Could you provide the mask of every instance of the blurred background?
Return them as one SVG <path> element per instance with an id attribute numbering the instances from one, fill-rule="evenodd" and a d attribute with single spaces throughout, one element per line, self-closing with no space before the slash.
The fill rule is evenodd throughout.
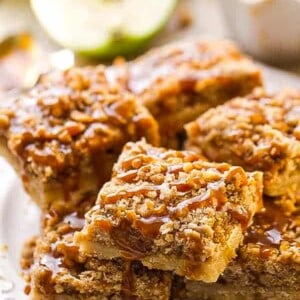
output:
<path id="1" fill-rule="evenodd" d="M 234 39 L 245 51 L 259 60 L 296 73 L 300 73 L 300 21 L 300 1 L 296 0 L 168 0 L 161 1 L 149 0 L 117 0 L 111 1 L 83 0 L 0 0 L 0 91 L 12 89 L 19 86 L 30 87 L 36 80 L 38 74 L 56 68 L 66 69 L 76 63 L 80 65 L 112 61 L 117 55 L 125 55 L 130 59 L 148 48 L 184 38 L 205 37 L 211 37 L 215 38 L 226 37 Z M 123 2 L 131 3 L 128 7 Z M 101 3 L 96 7 L 95 2 Z"/>
<path id="2" fill-rule="evenodd" d="M 175 39 L 190 35 L 209 34 L 213 35 L 217 37 L 227 35 L 220 9 L 219 4 L 217 0 L 178 0 L 176 8 L 162 33 L 155 37 L 156 41 L 153 44 L 160 44 Z M 0 40 L 9 35 L 24 31 L 30 32 L 44 48 L 50 51 L 57 50 L 58 46 L 47 36 L 39 24 L 30 7 L 30 0 L 0 0 Z"/>

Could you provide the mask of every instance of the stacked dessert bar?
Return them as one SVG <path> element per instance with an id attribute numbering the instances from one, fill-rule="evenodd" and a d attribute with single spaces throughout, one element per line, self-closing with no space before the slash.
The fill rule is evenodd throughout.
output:
<path id="1" fill-rule="evenodd" d="M 32 265 L 28 264 L 28 257 L 23 263 L 27 264 L 24 269 L 28 275 L 27 279 L 30 283 L 27 289 L 33 299 L 139 299 L 169 299 L 172 280 L 172 274 L 169 272 L 165 272 L 157 270 L 149 270 L 143 266 L 140 262 L 120 259 L 107 260 L 84 256 L 79 252 L 79 248 L 74 243 L 73 238 L 75 233 L 81 230 L 84 224 L 84 214 L 92 204 L 94 199 L 86 199 L 76 211 L 62 216 L 52 212 L 44 216 L 42 225 L 43 229 L 42 237 L 38 239 L 34 251 Z"/>
<path id="2" fill-rule="evenodd" d="M 2 103 L 0 110 L 0 150 L 15 168 L 22 179 L 26 189 L 43 211 L 41 236 L 27 246 L 22 263 L 28 283 L 25 291 L 34 299 L 77 299 L 81 300 L 136 299 L 298 299 L 300 272 L 299 236 L 300 232 L 298 201 L 299 169 L 299 126 L 300 98 L 296 92 L 287 92 L 271 97 L 262 90 L 253 90 L 262 84 L 260 70 L 231 43 L 226 41 L 192 41 L 169 45 L 151 51 L 133 62 L 116 64 L 108 67 L 73 68 L 63 73 L 44 75 L 34 89 L 10 104 Z M 160 147 L 178 148 L 186 126 L 187 137 L 184 150 L 175 150 Z"/>
<path id="3" fill-rule="evenodd" d="M 204 160 L 193 152 L 170 150 L 154 147 L 142 141 L 137 143 L 127 143 L 122 153 L 114 167 L 112 179 L 104 185 L 99 194 L 96 204 L 86 215 L 86 223 L 84 229 L 75 236 L 75 242 L 83 256 L 108 259 L 121 258 L 141 261 L 143 265 L 151 269 L 173 271 L 177 274 L 189 278 L 208 282 L 215 281 L 235 255 L 236 250 L 243 239 L 243 233 L 249 225 L 255 212 L 261 208 L 261 172 L 246 173 L 242 168 L 222 163 L 211 163 Z"/>
<path id="4" fill-rule="evenodd" d="M 188 137 L 186 147 L 200 152 L 210 159 L 216 161 L 225 161 L 242 166 L 247 170 L 259 170 L 264 172 L 264 209 L 254 217 L 254 222 L 247 232 L 243 245 L 239 250 L 237 258 L 228 267 L 217 283 L 209 285 L 189 281 L 180 283 L 185 289 L 180 289 L 179 295 L 183 292 L 186 299 L 300 299 L 300 210 L 299 199 L 300 177 L 300 93 L 293 90 L 285 90 L 274 95 L 270 95 L 260 89 L 247 97 L 234 99 L 216 108 L 211 109 L 186 126 Z"/>
<path id="5" fill-rule="evenodd" d="M 114 168 L 112 179 L 104 185 L 94 206 L 89 210 L 83 220 L 83 215 L 91 205 L 90 199 L 74 213 L 62 216 L 52 213 L 46 214 L 43 226 L 43 235 L 38 241 L 34 253 L 33 265 L 29 266 L 31 275 L 31 293 L 35 299 L 170 299 L 173 272 L 198 280 L 215 281 L 233 257 L 254 214 L 261 206 L 261 173 L 246 173 L 241 167 L 233 167 L 228 164 L 209 163 L 193 152 L 170 150 L 154 147 L 142 141 L 135 143 L 131 142 L 127 144 Z"/>

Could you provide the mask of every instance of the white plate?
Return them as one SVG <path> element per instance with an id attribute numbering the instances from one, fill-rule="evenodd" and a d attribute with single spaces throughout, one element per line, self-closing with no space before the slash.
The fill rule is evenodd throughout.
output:
<path id="1" fill-rule="evenodd" d="M 20 272 L 19 262 L 22 245 L 27 239 L 39 232 L 39 220 L 40 216 L 38 208 L 30 200 L 24 191 L 20 182 L 11 168 L 4 160 L 0 158 L 0 300 L 24 300 L 29 298 L 23 294 L 24 283 L 20 276 Z M 288 73 L 269 68 L 263 66 L 266 85 L 267 89 L 272 91 L 286 87 L 294 87 L 300 89 L 300 77 L 295 76 Z"/>
<path id="2" fill-rule="evenodd" d="M 18 300 L 29 299 L 25 296 L 23 291 L 25 284 L 20 275 L 21 270 L 19 265 L 21 249 L 24 242 L 31 236 L 39 233 L 39 210 L 26 194 L 22 187 L 21 183 L 10 166 L 0 157 L 0 300 Z"/>

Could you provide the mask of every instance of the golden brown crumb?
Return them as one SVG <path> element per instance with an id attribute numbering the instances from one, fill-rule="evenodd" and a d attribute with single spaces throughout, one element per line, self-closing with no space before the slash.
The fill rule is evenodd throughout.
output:
<path id="1" fill-rule="evenodd" d="M 1 128 L 6 129 L 8 119 L 10 123 L 9 130 L 1 132 L 7 137 L 10 150 L 20 156 L 25 156 L 27 160 L 31 162 L 31 171 L 37 174 L 46 170 L 40 167 L 46 165 L 51 167 L 56 176 L 62 170 L 78 164 L 78 160 L 82 158 L 84 154 L 106 149 L 112 146 L 114 139 L 120 135 L 121 127 L 123 135 L 133 135 L 130 131 L 134 132 L 143 121 L 149 119 L 149 125 L 151 120 L 146 111 L 136 103 L 135 97 L 125 92 L 121 93 L 117 86 L 109 86 L 105 74 L 105 68 L 100 67 L 96 69 L 89 68 L 81 69 L 72 68 L 60 76 L 56 83 L 44 81 L 24 98 L 18 99 L 10 109 L 1 110 Z M 153 133 L 154 142 L 158 142 L 154 132 Z M 148 132 L 145 127 L 145 134 Z"/>
<path id="2" fill-rule="evenodd" d="M 300 212 L 296 210 L 292 213 L 289 211 L 285 211 L 280 204 L 276 204 L 273 199 L 264 199 L 265 206 L 264 210 L 255 216 L 253 225 L 248 229 L 244 243 L 244 245 L 241 249 L 241 258 L 250 255 L 261 256 L 262 259 L 272 259 L 270 260 L 286 263 L 294 263 L 299 264 L 299 271 L 300 269 Z"/>
<path id="3" fill-rule="evenodd" d="M 36 243 L 38 238 L 39 237 L 35 236 L 26 241 L 23 247 L 21 257 L 21 263 L 20 263 L 22 270 L 27 271 L 25 270 L 29 270 L 33 263 L 33 253 L 36 246 Z"/>

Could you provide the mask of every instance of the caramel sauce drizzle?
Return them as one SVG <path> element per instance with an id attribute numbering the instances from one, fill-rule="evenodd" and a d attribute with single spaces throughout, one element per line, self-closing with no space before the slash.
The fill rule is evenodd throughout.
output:
<path id="1" fill-rule="evenodd" d="M 172 173 L 171 174 L 173 173 L 178 174 L 178 173 L 183 171 L 183 165 L 181 164 L 176 164 L 178 165 L 174 165 L 168 166 L 168 173 Z"/>
<path id="2" fill-rule="evenodd" d="M 138 171 L 136 170 L 131 170 L 122 174 L 117 175 L 117 178 L 123 180 L 125 182 L 132 182 L 136 177 L 138 173 Z"/>
<path id="3" fill-rule="evenodd" d="M 142 234 L 145 236 L 151 237 L 155 238 L 157 235 L 162 225 L 169 222 L 170 221 L 170 217 L 168 216 L 153 216 L 153 215 L 147 218 L 141 218 L 135 222 L 136 227 L 140 229 Z"/>
<path id="4" fill-rule="evenodd" d="M 132 260 L 137 259 L 144 257 L 147 252 L 151 249 L 153 240 L 146 237 L 141 234 L 141 232 L 131 227 L 129 221 L 123 220 L 118 227 L 113 227 L 111 231 L 111 237 L 115 242 L 121 250 L 122 257 L 128 260 Z"/>
<path id="5" fill-rule="evenodd" d="M 144 154 L 140 154 L 135 156 L 125 159 L 127 160 L 123 160 L 121 164 L 123 170 L 124 169 L 126 171 L 132 168 L 133 166 L 133 162 L 139 160 L 142 162 L 148 162 L 148 163 L 152 161 L 153 159 L 148 157 Z"/>
<path id="6" fill-rule="evenodd" d="M 116 120 L 121 124 L 125 124 L 127 120 L 126 119 L 124 116 L 124 112 L 123 115 L 119 113 L 123 110 L 121 109 L 125 110 L 125 108 L 123 102 L 113 102 L 115 103 L 111 103 L 103 105 L 103 110 L 107 116 Z"/>
<path id="7" fill-rule="evenodd" d="M 147 194 L 154 191 L 155 192 L 160 191 L 160 186 L 146 186 L 146 185 L 142 187 L 135 187 L 128 190 L 110 194 L 105 196 L 104 199 L 103 198 L 105 204 L 113 204 L 120 200 L 124 198 L 130 198 L 134 196 L 135 195 L 140 195 L 147 196 Z"/>
<path id="8" fill-rule="evenodd" d="M 175 215 L 177 217 L 186 216 L 189 211 L 194 210 L 201 207 L 206 207 L 210 205 L 213 198 L 217 199 L 218 201 L 218 206 L 219 206 L 221 202 L 222 204 L 226 202 L 227 201 L 224 194 L 224 185 L 220 184 L 215 190 L 208 189 L 205 193 L 196 196 L 183 201 L 178 204 L 174 207 L 169 207 L 168 209 L 171 215 Z"/>
<path id="9" fill-rule="evenodd" d="M 241 56 L 237 49 L 227 45 L 225 43 L 221 44 L 198 43 L 196 44 L 187 43 L 180 46 L 176 44 L 176 48 L 164 48 L 160 49 L 160 53 L 154 51 L 137 60 L 130 68 L 130 79 L 128 83 L 129 89 L 135 93 L 142 93 L 148 90 L 156 82 L 162 81 L 170 76 L 170 74 L 176 74 L 175 78 L 180 81 L 186 81 L 187 76 L 192 78 L 189 80 L 198 80 L 202 77 L 199 77 L 198 73 L 204 72 L 206 73 L 217 68 L 211 68 L 223 60 L 230 58 L 235 59 Z M 219 68 L 217 72 L 221 72 Z"/>
<path id="10" fill-rule="evenodd" d="M 239 221 L 244 230 L 249 225 L 250 214 L 246 209 L 242 210 L 240 205 L 233 203 L 228 203 L 228 199 L 226 193 L 226 183 L 232 182 L 237 175 L 241 186 L 247 185 L 247 178 L 240 167 L 231 167 L 227 164 L 219 166 L 223 173 L 222 177 L 214 182 L 209 182 L 206 186 L 206 191 L 199 195 L 188 197 L 193 189 L 193 184 L 185 181 L 181 182 L 164 183 L 157 185 L 148 184 L 143 186 L 135 186 L 123 191 L 103 196 L 101 205 L 114 204 L 123 199 L 127 199 L 137 195 L 147 197 L 150 192 L 153 199 L 153 192 L 159 198 L 164 189 L 169 189 L 175 186 L 177 190 L 176 197 L 183 198 L 183 200 L 174 205 L 164 202 L 160 208 L 152 209 L 151 214 L 145 217 L 138 218 L 128 213 L 128 221 L 122 222 L 117 228 L 112 228 L 111 235 L 114 240 L 121 250 L 124 257 L 128 259 L 135 259 L 143 257 L 152 246 L 154 238 L 159 234 L 161 226 L 173 219 L 178 219 L 186 217 L 190 211 L 211 206 L 215 206 L 217 210 L 223 210 L 226 203 L 226 210 L 234 219 Z M 134 159 L 129 159 L 123 165 L 127 170 L 124 175 L 125 181 L 131 183 L 131 176 L 135 175 L 136 169 L 128 171 Z M 175 174 L 183 171 L 183 164 L 177 164 L 168 167 L 168 172 Z M 205 167 L 209 168 L 209 164 Z M 118 179 L 122 178 L 118 175 Z"/>

